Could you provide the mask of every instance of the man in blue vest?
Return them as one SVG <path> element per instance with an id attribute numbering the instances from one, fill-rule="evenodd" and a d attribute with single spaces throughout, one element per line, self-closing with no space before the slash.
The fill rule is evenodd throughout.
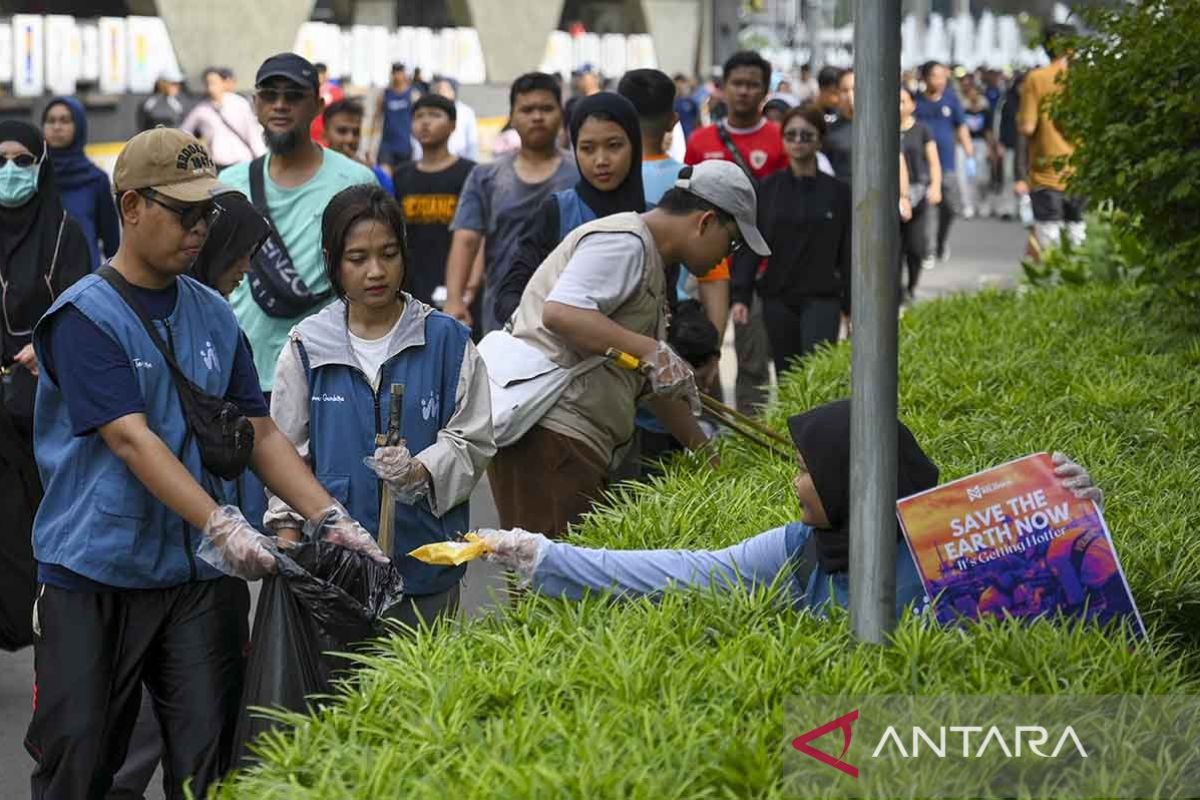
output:
<path id="1" fill-rule="evenodd" d="M 204 467 L 165 356 L 144 327 L 151 324 L 184 375 L 202 391 L 234 404 L 254 428 L 250 465 L 261 479 L 308 519 L 321 519 L 334 503 L 269 417 L 249 348 L 230 308 L 218 294 L 184 276 L 204 241 L 215 212 L 212 195 L 224 190 L 204 145 L 180 130 L 159 128 L 134 136 L 119 156 L 113 176 L 124 236 L 112 263 L 147 324 L 103 275 L 89 275 L 59 297 L 36 328 L 34 342 L 41 366 L 35 416 L 35 446 L 45 495 L 32 534 L 40 587 L 34 614 L 35 666 L 34 710 L 25 745 L 37 762 L 32 778 L 33 797 L 103 798 L 125 756 L 144 684 L 151 696 L 166 745 L 163 764 L 170 797 L 181 796 L 185 781 L 199 797 L 227 769 L 243 679 L 249 597 L 245 582 L 275 569 L 267 543 L 231 504 L 229 484 L 214 478 Z M 357 524 L 340 512 L 327 537 L 370 553 Z M 206 562 L 221 563 L 226 575 Z"/>

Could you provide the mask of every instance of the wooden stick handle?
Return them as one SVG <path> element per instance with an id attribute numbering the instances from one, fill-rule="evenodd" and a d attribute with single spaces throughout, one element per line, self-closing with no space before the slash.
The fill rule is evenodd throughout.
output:
<path id="1" fill-rule="evenodd" d="M 738 422 L 750 427 L 774 441 L 788 448 L 789 452 L 793 447 L 793 443 L 786 437 L 756 420 L 720 402 L 708 395 L 701 394 L 701 401 L 704 406 L 711 411 L 718 414 L 726 414 Z"/>

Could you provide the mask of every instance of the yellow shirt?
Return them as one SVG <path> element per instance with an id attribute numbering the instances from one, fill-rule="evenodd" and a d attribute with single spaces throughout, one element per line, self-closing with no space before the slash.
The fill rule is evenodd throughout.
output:
<path id="1" fill-rule="evenodd" d="M 1029 183 L 1033 189 L 1042 188 L 1065 191 L 1069 170 L 1055 168 L 1053 161 L 1058 157 L 1072 155 L 1074 148 L 1063 136 L 1049 116 L 1046 105 L 1050 97 L 1063 90 L 1058 78 L 1066 71 L 1066 63 L 1061 61 L 1030 71 L 1021 87 L 1018 125 L 1022 130 L 1035 125 L 1034 133 L 1028 140 Z"/>

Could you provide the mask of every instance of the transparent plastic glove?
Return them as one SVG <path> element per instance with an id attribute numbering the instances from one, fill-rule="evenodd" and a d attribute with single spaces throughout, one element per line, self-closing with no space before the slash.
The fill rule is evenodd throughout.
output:
<path id="1" fill-rule="evenodd" d="M 652 391 L 656 395 L 669 397 L 675 399 L 687 400 L 694 416 L 701 413 L 701 406 L 693 368 L 667 344 L 660 341 L 652 354 L 643 357 L 642 361 L 650 366 L 648 373 Z"/>
<path id="2" fill-rule="evenodd" d="M 251 526 L 238 508 L 231 506 L 220 506 L 212 512 L 203 529 L 203 538 L 197 553 L 202 560 L 226 574 L 247 580 L 256 580 L 275 572 L 277 568 L 272 541 Z"/>
<path id="3" fill-rule="evenodd" d="M 965 177 L 970 181 L 976 180 L 977 166 L 973 156 L 967 156 L 963 165 Z"/>
<path id="4" fill-rule="evenodd" d="M 550 542 L 544 535 L 532 533 L 518 528 L 510 530 L 479 529 L 476 534 L 488 546 L 487 560 L 500 564 L 518 574 L 524 583 L 528 583 L 545 554 Z"/>
<path id="5" fill-rule="evenodd" d="M 365 555 L 380 563 L 389 563 L 390 559 L 384 554 L 372 536 L 346 512 L 345 507 L 336 502 L 319 516 L 309 520 L 305 524 L 303 533 L 305 539 L 323 540 Z"/>
<path id="6" fill-rule="evenodd" d="M 377 447 L 373 456 L 365 458 L 364 462 L 379 478 L 387 483 L 398 501 L 411 505 L 426 497 L 430 492 L 428 473 L 420 462 L 413 458 L 406 446 L 402 444 L 398 446 Z"/>
<path id="7" fill-rule="evenodd" d="M 1061 485 L 1072 492 L 1078 499 L 1093 500 L 1102 510 L 1104 501 L 1102 490 L 1094 484 L 1093 480 L 1089 473 L 1080 465 L 1061 452 L 1053 452 L 1052 461 L 1055 465 L 1054 474 L 1061 479 Z"/>

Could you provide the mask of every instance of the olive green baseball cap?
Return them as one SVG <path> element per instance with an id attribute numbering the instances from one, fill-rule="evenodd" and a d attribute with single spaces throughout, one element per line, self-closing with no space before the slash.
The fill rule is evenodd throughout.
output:
<path id="1" fill-rule="evenodd" d="M 138 134 L 128 141 L 118 156 L 114 171 L 114 187 L 117 192 L 142 189 L 151 189 L 167 197 L 186 203 L 203 202 L 231 189 L 217 181 L 216 168 L 205 146 L 192 135 L 175 128 L 158 127 Z"/>

